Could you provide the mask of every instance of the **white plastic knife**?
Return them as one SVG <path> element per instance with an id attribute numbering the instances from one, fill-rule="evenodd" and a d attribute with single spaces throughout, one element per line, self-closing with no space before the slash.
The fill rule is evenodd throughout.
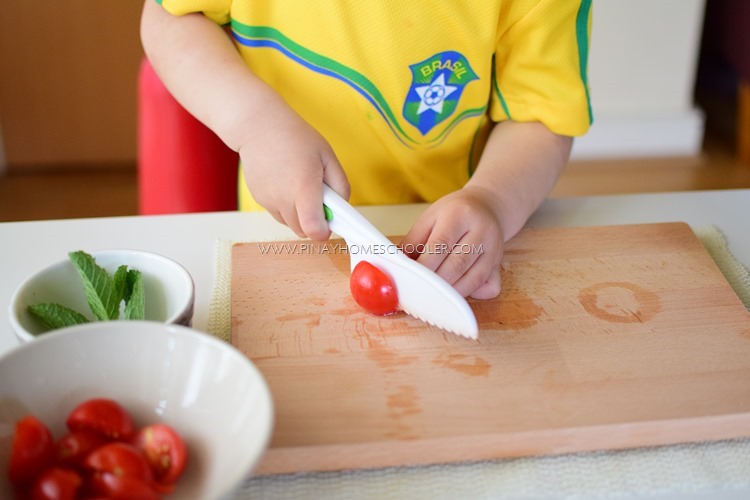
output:
<path id="1" fill-rule="evenodd" d="M 467 338 L 474 339 L 478 338 L 478 327 L 475 315 L 466 301 L 453 287 L 435 273 L 404 254 L 400 249 L 381 233 L 363 216 L 328 186 L 324 184 L 323 199 L 325 212 L 331 231 L 344 239 L 348 248 L 352 269 L 362 260 L 366 260 L 388 275 L 396 288 L 400 308 L 409 314 L 434 326 Z"/>

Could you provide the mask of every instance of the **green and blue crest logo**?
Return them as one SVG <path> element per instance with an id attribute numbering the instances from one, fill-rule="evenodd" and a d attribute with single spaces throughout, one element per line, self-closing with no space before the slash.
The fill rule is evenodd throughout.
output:
<path id="1" fill-rule="evenodd" d="M 413 78 L 404 105 L 403 114 L 407 121 L 418 128 L 422 135 L 426 135 L 430 130 L 454 113 L 465 86 L 470 82 L 478 78 L 465 57 L 460 53 L 453 51 L 445 51 L 437 54 L 423 61 L 410 66 Z"/>

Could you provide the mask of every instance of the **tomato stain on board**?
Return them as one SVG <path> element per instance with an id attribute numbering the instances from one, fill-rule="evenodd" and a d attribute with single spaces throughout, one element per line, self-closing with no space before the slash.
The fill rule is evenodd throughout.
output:
<path id="1" fill-rule="evenodd" d="M 399 418 L 404 416 L 422 413 L 422 410 L 417 403 L 419 398 L 416 387 L 409 385 L 400 385 L 394 392 L 387 395 L 386 403 L 389 410 L 389 416 Z"/>
<path id="2" fill-rule="evenodd" d="M 388 320 L 387 329 L 386 333 L 390 336 L 412 336 L 416 334 L 424 333 L 426 329 L 433 328 L 421 320 L 410 316 L 402 311 L 397 313 L 399 316 L 394 317 L 393 314 Z M 401 317 L 397 322 L 396 317 Z"/>
<path id="3" fill-rule="evenodd" d="M 312 335 L 314 330 L 320 327 L 321 319 L 320 314 L 312 313 L 302 313 L 298 314 L 288 314 L 276 317 L 276 321 L 283 323 L 301 321 L 305 328 L 308 336 Z"/>
<path id="4" fill-rule="evenodd" d="M 404 421 L 423 412 L 419 404 L 419 396 L 416 386 L 403 384 L 398 386 L 391 392 L 386 395 L 386 414 L 393 423 L 390 430 L 384 434 L 386 437 L 404 440 L 410 440 L 419 439 L 419 435 L 415 433 L 413 428 Z"/>
<path id="5" fill-rule="evenodd" d="M 276 321 L 281 322 L 290 322 L 303 320 L 315 322 L 316 320 L 319 324 L 320 319 L 320 315 L 315 313 L 304 312 L 306 313 L 294 313 L 282 315 L 276 317 Z"/>
<path id="6" fill-rule="evenodd" d="M 376 344 L 367 351 L 367 357 L 387 372 L 394 372 L 396 368 L 410 364 L 416 361 L 419 358 L 416 356 L 407 356 L 400 354 L 393 350 L 387 348 L 383 345 L 378 345 Z"/>
<path id="7" fill-rule="evenodd" d="M 467 375 L 476 377 L 481 376 L 488 377 L 491 366 L 490 363 L 482 357 L 475 355 L 469 355 L 457 353 L 450 353 L 444 352 L 435 357 L 432 361 L 434 364 L 460 372 Z"/>
<path id="8" fill-rule="evenodd" d="M 605 321 L 613 323 L 645 323 L 662 311 L 660 299 L 656 293 L 629 282 L 603 282 L 581 290 L 578 295 L 579 302 L 590 315 Z"/>
<path id="9" fill-rule="evenodd" d="M 355 324 L 354 331 L 361 350 L 365 351 L 367 358 L 388 373 L 396 372 L 396 368 L 410 364 L 416 361 L 418 357 L 401 354 L 396 350 L 388 347 L 384 339 L 375 338 L 374 334 L 370 334 L 369 325 L 366 317 L 356 319 Z"/>
<path id="10" fill-rule="evenodd" d="M 321 307 L 325 306 L 327 302 L 324 298 L 320 297 L 312 297 L 308 299 L 308 302 L 312 305 L 317 307 Z"/>
<path id="11" fill-rule="evenodd" d="M 348 292 L 342 299 L 343 301 L 343 305 L 341 308 L 330 310 L 325 313 L 335 316 L 344 317 L 352 316 L 358 313 L 364 314 L 365 312 L 354 300 Z"/>
<path id="12" fill-rule="evenodd" d="M 471 304 L 480 323 L 480 328 L 497 329 L 528 329 L 535 325 L 544 311 L 542 307 L 537 304 L 524 292 L 515 291 L 501 296 L 500 300 L 482 301 L 475 301 Z"/>

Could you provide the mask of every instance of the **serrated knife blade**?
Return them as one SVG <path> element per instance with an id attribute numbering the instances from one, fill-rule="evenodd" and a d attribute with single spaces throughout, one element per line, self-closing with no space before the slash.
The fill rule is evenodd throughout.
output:
<path id="1" fill-rule="evenodd" d="M 449 284 L 434 272 L 403 254 L 401 250 L 379 231 L 362 215 L 328 186 L 324 184 L 323 199 L 330 230 L 345 240 L 348 248 L 352 270 L 360 260 L 366 260 L 387 274 L 391 279 L 397 291 L 401 309 L 412 316 L 434 326 L 466 338 L 478 339 L 478 327 L 475 315 L 466 300 Z"/>

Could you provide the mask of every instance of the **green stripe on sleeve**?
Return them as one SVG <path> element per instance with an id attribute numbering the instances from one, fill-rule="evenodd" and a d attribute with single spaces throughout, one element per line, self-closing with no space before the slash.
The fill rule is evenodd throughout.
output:
<path id="1" fill-rule="evenodd" d="M 496 72 L 496 62 L 494 54 L 492 60 L 492 67 L 491 80 L 494 92 L 500 103 L 502 108 L 506 115 L 508 119 L 512 119 L 511 115 L 506 102 L 501 92 L 497 83 Z"/>
<path id="2" fill-rule="evenodd" d="M 593 123 L 593 115 L 590 98 L 587 73 L 587 66 L 589 51 L 589 32 L 588 28 L 591 9 L 591 0 L 582 0 L 578 12 L 576 22 L 576 36 L 578 48 L 579 62 L 579 73 L 585 89 L 588 108 L 589 124 Z"/>

